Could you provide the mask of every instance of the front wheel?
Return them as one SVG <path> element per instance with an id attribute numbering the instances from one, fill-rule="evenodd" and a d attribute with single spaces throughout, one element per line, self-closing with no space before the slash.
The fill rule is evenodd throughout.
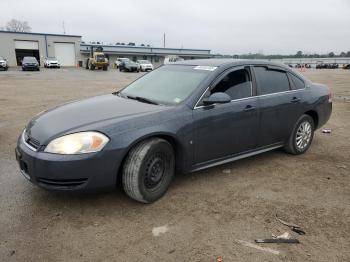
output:
<path id="1" fill-rule="evenodd" d="M 137 201 L 145 203 L 150 203 L 155 201 L 162 197 L 166 192 L 173 178 L 175 170 L 175 158 L 173 148 L 166 140 L 158 138 L 153 138 L 142 142 L 135 146 L 129 153 L 125 161 L 122 174 L 123 188 L 127 195 Z"/>
<path id="2" fill-rule="evenodd" d="M 314 122 L 312 118 L 308 115 L 302 115 L 297 122 L 290 137 L 289 138 L 284 148 L 286 152 L 287 152 L 291 154 L 297 155 L 305 153 L 309 148 L 311 145 L 313 139 L 314 133 Z"/>

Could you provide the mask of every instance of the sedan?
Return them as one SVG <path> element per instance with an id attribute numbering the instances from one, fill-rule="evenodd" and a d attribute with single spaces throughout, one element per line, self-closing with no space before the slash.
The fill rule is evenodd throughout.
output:
<path id="1" fill-rule="evenodd" d="M 325 124 L 330 117 L 332 109 L 332 97 L 330 89 L 325 85 L 313 83 L 286 65 L 269 62 L 228 60 L 224 59 L 209 59 L 207 60 L 189 60 L 163 66 L 143 76 L 118 92 L 68 103 L 43 112 L 33 118 L 19 137 L 16 149 L 16 158 L 23 176 L 33 183 L 46 189 L 66 191 L 92 191 L 115 188 L 118 183 L 122 183 L 124 190 L 129 197 L 144 203 L 154 202 L 165 194 L 176 172 L 186 173 L 204 169 L 279 148 L 283 148 L 288 154 L 299 155 L 305 153 L 311 145 L 315 130 Z"/>
<path id="2" fill-rule="evenodd" d="M 140 70 L 140 66 L 136 63 L 130 60 L 126 60 L 122 61 L 119 65 L 119 71 L 122 72 L 122 71 L 127 72 L 139 72 Z"/>

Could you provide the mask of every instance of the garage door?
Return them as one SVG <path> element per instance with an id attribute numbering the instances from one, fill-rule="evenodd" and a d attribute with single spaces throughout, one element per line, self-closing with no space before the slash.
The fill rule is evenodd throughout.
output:
<path id="1" fill-rule="evenodd" d="M 62 66 L 75 66 L 75 59 L 76 61 L 75 52 L 75 44 L 73 43 L 54 43 L 55 49 L 55 56 L 61 65 Z"/>
<path id="2" fill-rule="evenodd" d="M 34 50 L 38 50 L 39 48 L 38 46 L 38 42 L 36 41 L 27 41 L 15 40 L 15 49 L 21 49 Z"/>

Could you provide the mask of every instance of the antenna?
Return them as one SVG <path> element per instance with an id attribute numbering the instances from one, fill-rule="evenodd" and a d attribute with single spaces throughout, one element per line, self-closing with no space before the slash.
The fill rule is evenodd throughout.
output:
<path id="1" fill-rule="evenodd" d="M 63 33 L 65 36 L 66 32 L 65 27 L 65 23 L 64 20 L 62 25 L 63 27 Z"/>
<path id="2" fill-rule="evenodd" d="M 164 32 L 163 37 L 163 46 L 165 49 L 166 45 L 166 35 Z"/>

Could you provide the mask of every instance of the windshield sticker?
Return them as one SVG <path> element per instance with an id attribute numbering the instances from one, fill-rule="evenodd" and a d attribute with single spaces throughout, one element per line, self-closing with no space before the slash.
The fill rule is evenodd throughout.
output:
<path id="1" fill-rule="evenodd" d="M 202 70 L 213 71 L 218 67 L 208 66 L 197 66 L 193 68 L 196 70 Z"/>
<path id="2" fill-rule="evenodd" d="M 179 98 L 175 98 L 174 101 L 176 103 L 180 103 L 181 101 L 181 99 Z"/>

